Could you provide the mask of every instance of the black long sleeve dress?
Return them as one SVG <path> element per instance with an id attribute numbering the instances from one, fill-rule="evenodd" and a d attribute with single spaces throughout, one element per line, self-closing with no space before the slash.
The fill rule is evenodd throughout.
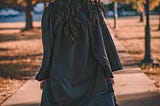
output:
<path id="1" fill-rule="evenodd" d="M 114 95 L 112 85 L 108 78 L 113 78 L 111 66 L 106 51 L 105 42 L 103 37 L 102 27 L 100 23 L 100 19 L 98 13 L 94 10 L 98 7 L 93 7 L 92 3 L 88 0 L 55 0 L 54 4 L 50 4 L 44 11 L 42 19 L 42 37 L 43 49 L 44 53 L 41 67 L 37 75 L 36 74 L 36 79 L 39 81 L 46 79 L 46 82 L 43 90 L 41 102 L 41 106 L 114 106 Z"/>

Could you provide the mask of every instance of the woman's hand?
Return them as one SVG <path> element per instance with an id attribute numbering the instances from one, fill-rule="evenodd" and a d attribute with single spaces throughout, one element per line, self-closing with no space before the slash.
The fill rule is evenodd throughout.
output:
<path id="1" fill-rule="evenodd" d="M 115 83 L 114 78 L 107 78 L 111 81 L 112 85 L 116 84 Z"/>
<path id="2" fill-rule="evenodd" d="M 40 88 L 42 91 L 46 82 L 46 80 L 42 80 L 40 83 Z"/>

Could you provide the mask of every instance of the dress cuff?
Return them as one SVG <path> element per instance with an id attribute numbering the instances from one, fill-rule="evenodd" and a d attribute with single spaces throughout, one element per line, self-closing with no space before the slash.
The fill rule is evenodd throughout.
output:
<path id="1" fill-rule="evenodd" d="M 104 67 L 105 77 L 108 78 L 114 78 L 114 77 L 111 70 L 110 66 L 106 64 Z"/>
<path id="2" fill-rule="evenodd" d="M 47 78 L 47 77 L 49 73 L 49 68 L 48 70 L 47 66 L 44 66 L 42 65 L 39 70 L 36 76 L 35 77 L 36 80 L 41 81 Z"/>

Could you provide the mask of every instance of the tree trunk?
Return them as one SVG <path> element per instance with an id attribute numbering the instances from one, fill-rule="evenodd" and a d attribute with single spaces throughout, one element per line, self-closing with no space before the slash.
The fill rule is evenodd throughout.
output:
<path id="1" fill-rule="evenodd" d="M 118 28 L 117 27 L 117 23 L 118 13 L 118 9 L 117 11 L 118 7 L 118 2 L 115 2 L 114 5 L 114 29 Z"/>
<path id="2" fill-rule="evenodd" d="M 144 22 L 144 17 L 143 12 L 140 12 L 140 22 Z"/>
<path id="3" fill-rule="evenodd" d="M 159 24 L 158 29 L 160 32 L 160 11 L 159 14 Z"/>
<path id="4" fill-rule="evenodd" d="M 26 0 L 26 5 L 27 3 L 26 10 L 26 21 L 25 30 L 29 30 L 33 28 L 33 24 L 32 21 L 33 23 L 32 15 L 33 17 L 33 13 L 32 9 L 33 11 L 32 6 L 32 0 Z"/>
<path id="5" fill-rule="evenodd" d="M 159 13 L 159 25 L 158 29 L 160 32 L 160 10 Z M 160 8 L 160 1 L 159 3 L 159 10 Z"/>
<path id="6" fill-rule="evenodd" d="M 147 63 L 152 64 L 153 62 L 153 60 L 151 54 L 151 41 L 150 26 L 150 17 L 149 10 L 150 4 L 150 0 L 146 0 L 145 11 L 146 15 L 146 19 L 145 34 L 145 50 L 144 59 L 140 62 L 143 64 L 147 64 L 145 63 L 149 64 Z"/>

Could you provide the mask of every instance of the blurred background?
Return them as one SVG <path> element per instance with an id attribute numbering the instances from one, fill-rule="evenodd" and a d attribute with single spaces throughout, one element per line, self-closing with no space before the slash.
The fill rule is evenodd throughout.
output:
<path id="1" fill-rule="evenodd" d="M 40 23 L 44 8 L 47 7 L 48 4 L 46 0 L 0 0 L 0 105 L 9 97 L 14 94 L 16 90 L 20 87 L 29 79 L 34 78 L 35 73 L 37 72 L 41 64 L 42 55 L 43 53 L 42 49 L 41 34 L 41 25 Z M 148 76 L 155 86 L 159 89 L 160 87 L 160 34 L 160 0 L 143 0 L 117 0 L 117 2 L 108 5 L 104 5 L 105 11 L 106 22 L 108 26 L 112 29 L 116 36 L 121 42 L 124 46 L 126 50 L 134 60 L 132 63 L 133 64 L 139 65 L 144 73 Z"/>

